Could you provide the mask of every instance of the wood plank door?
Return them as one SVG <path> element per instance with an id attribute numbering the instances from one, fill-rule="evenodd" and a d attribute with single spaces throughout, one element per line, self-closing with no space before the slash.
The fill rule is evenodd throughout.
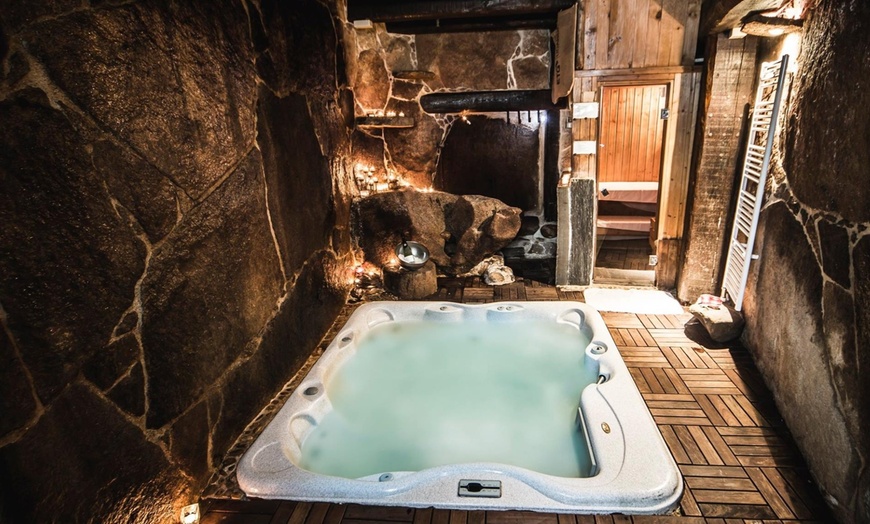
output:
<path id="1" fill-rule="evenodd" d="M 662 157 L 662 141 L 665 121 L 662 117 L 662 110 L 667 108 L 667 85 L 634 85 L 632 86 L 605 86 L 602 90 L 601 114 L 598 157 L 598 182 L 626 181 L 641 182 L 658 182 L 661 173 Z"/>

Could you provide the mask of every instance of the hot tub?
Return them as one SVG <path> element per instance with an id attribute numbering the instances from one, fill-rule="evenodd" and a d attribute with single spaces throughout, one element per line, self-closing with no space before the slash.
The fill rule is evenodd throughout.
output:
<path id="1" fill-rule="evenodd" d="M 682 477 L 598 312 L 581 302 L 509 302 L 475 305 L 434 302 L 376 302 L 359 307 L 279 412 L 241 459 L 237 471 L 238 484 L 248 496 L 271 499 L 466 509 L 516 509 L 570 513 L 666 513 L 676 506 L 682 493 Z"/>

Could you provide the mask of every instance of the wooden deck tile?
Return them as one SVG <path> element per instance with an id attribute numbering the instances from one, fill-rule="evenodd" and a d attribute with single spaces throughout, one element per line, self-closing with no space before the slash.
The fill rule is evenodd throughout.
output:
<path id="1" fill-rule="evenodd" d="M 414 517 L 413 524 L 430 524 L 432 520 L 432 517 L 434 509 L 432 508 L 426 508 L 424 509 L 416 509 Z"/>
<path id="2" fill-rule="evenodd" d="M 642 367 L 669 367 L 670 365 L 658 347 L 642 347 L 620 346 L 618 349 L 627 366 Z"/>
<path id="3" fill-rule="evenodd" d="M 601 312 L 602 317 L 604 320 L 606 325 L 612 328 L 644 328 L 644 325 L 638 317 L 638 315 L 631 313 L 607 312 Z"/>
<path id="4" fill-rule="evenodd" d="M 480 302 L 492 302 L 494 298 L 493 288 L 465 288 L 463 296 L 463 302 L 471 303 Z"/>
<path id="5" fill-rule="evenodd" d="M 348 504 L 344 516 L 343 522 L 349 520 L 371 520 L 393 522 L 412 522 L 414 519 L 414 509 L 391 506 L 372 506 L 352 504 Z"/>
<path id="6" fill-rule="evenodd" d="M 649 328 L 650 335 L 656 340 L 657 344 L 664 346 L 680 346 L 693 347 L 698 345 L 696 342 L 686 337 L 682 328 L 675 329 L 673 328 Z"/>

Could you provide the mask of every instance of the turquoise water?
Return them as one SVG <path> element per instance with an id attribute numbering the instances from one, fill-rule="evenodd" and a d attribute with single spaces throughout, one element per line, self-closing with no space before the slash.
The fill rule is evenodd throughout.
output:
<path id="1" fill-rule="evenodd" d="M 576 426 L 576 414 L 582 389 L 596 379 L 596 370 L 584 367 L 584 350 L 589 341 L 576 328 L 552 322 L 474 323 L 391 322 L 374 328 L 359 343 L 358 353 L 339 369 L 326 387 L 334 408 L 304 440 L 300 467 L 314 472 L 348 478 L 354 478 L 391 471 L 417 471 L 434 466 L 472 462 L 493 462 L 513 465 L 560 477 L 588 477 L 591 465 L 584 438 Z"/>

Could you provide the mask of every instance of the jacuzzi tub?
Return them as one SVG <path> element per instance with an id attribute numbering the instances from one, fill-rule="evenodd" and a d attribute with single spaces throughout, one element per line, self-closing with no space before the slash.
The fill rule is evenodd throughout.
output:
<path id="1" fill-rule="evenodd" d="M 597 310 L 577 302 L 509 302 L 475 305 L 434 302 L 376 302 L 358 308 L 280 411 L 241 459 L 237 471 L 238 484 L 249 497 L 417 507 L 476 509 L 516 509 L 572 513 L 610 513 L 651 514 L 668 512 L 676 506 L 682 493 L 681 475 Z M 399 470 L 367 464 L 368 468 L 352 474 L 317 473 L 302 452 L 311 440 L 320 440 L 319 426 L 327 427 L 336 416 L 329 392 L 339 398 L 334 382 L 363 346 L 369 351 L 366 341 L 390 328 L 419 325 L 440 330 L 469 325 L 484 338 L 487 328 L 495 332 L 540 325 L 543 321 L 557 330 L 576 333 L 578 376 L 591 376 L 572 409 L 578 435 L 575 441 L 588 448 L 592 463 L 580 465 L 580 475 L 532 471 L 521 458 L 513 464 L 488 461 L 439 462 L 412 470 Z M 548 351 L 558 352 L 559 348 L 533 348 L 545 359 Z M 378 403 L 370 413 L 391 409 L 387 402 Z M 564 462 L 581 460 L 574 456 L 564 456 Z"/>

